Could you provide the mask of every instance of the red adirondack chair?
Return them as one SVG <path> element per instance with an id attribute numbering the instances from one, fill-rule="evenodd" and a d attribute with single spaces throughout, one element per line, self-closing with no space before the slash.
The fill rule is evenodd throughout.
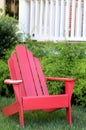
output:
<path id="1" fill-rule="evenodd" d="M 44 77 L 43 71 L 42 71 L 40 63 L 38 58 L 34 57 L 30 51 L 26 49 L 26 47 L 22 45 L 18 45 L 16 48 L 16 51 L 12 53 L 11 58 L 9 58 L 8 63 L 8 65 L 10 72 L 11 79 L 6 79 L 4 82 L 4 83 L 13 84 L 13 87 L 16 101 L 10 105 L 2 109 L 3 114 L 8 116 L 12 115 L 16 113 L 19 113 L 19 117 L 20 123 L 23 127 L 24 125 L 24 111 L 29 110 L 43 110 L 49 112 L 53 111 L 60 108 L 66 108 L 66 117 L 69 124 L 72 124 L 71 104 L 71 100 L 73 88 L 74 87 L 75 79 L 71 78 L 61 78 L 55 77 L 57 78 L 49 77 Z M 48 81 L 46 80 L 55 81 L 64 81 L 65 85 L 65 93 L 63 94 L 53 95 L 49 95 L 46 83 Z"/>

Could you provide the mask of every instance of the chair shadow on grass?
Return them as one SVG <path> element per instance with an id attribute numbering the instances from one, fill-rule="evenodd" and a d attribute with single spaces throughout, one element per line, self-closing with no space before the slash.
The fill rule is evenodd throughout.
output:
<path id="1" fill-rule="evenodd" d="M 76 107 L 73 107 L 74 111 L 73 112 L 73 124 L 71 125 L 69 125 L 65 119 L 65 111 L 67 110 L 63 109 L 60 109 L 56 111 L 49 113 L 41 111 L 28 111 L 24 113 L 25 124 L 25 128 L 31 128 L 33 130 L 42 130 L 40 129 L 46 130 L 47 127 L 49 130 L 54 130 L 62 128 L 66 127 L 65 128 L 66 130 L 66 128 L 71 130 L 72 129 L 77 127 L 77 129 L 82 128 L 86 125 L 83 124 L 85 124 L 85 120 L 83 118 L 83 120 L 80 118 L 78 117 L 83 113 L 81 112 L 78 114 L 78 109 L 77 111 Z M 18 114 L 14 115 L 14 117 L 15 119 L 15 115 L 17 119 L 16 124 L 18 123 Z M 14 119 L 10 118 L 13 120 L 14 120 Z M 82 112 L 82 109 L 80 109 L 81 110 Z M 76 123 L 79 122 L 78 124 Z M 84 112 L 83 114 L 85 114 Z"/>
<path id="2" fill-rule="evenodd" d="M 34 128 L 37 126 L 38 127 L 42 126 L 42 127 L 46 125 L 46 126 L 50 126 L 50 123 L 52 125 L 53 124 L 54 126 L 55 122 L 57 124 L 61 124 L 66 123 L 64 124 L 68 125 L 67 121 L 65 119 L 65 108 L 64 110 L 62 109 L 58 109 L 60 110 L 49 113 L 45 112 L 38 110 L 40 111 L 29 111 L 28 113 L 28 111 L 24 113 L 25 124 L 26 128 L 28 125 L 35 127 Z M 16 116 L 18 116 L 17 114 Z"/>

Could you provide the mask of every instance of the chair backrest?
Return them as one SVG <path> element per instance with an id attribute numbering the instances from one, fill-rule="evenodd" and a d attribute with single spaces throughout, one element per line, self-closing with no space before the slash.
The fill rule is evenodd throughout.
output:
<path id="1" fill-rule="evenodd" d="M 11 57 L 8 61 L 9 71 L 10 69 L 10 74 L 12 79 L 19 79 L 17 80 L 22 79 L 23 81 L 22 85 L 21 83 L 22 92 L 22 96 L 36 96 L 47 95 L 49 94 L 48 91 L 46 84 L 45 78 L 41 68 L 41 66 L 38 58 L 34 57 L 33 56 L 31 51 L 27 50 L 25 46 L 21 45 L 19 45 L 16 47 L 16 51 L 12 53 Z M 16 91 L 15 89 L 15 85 L 14 87 L 14 91 Z"/>

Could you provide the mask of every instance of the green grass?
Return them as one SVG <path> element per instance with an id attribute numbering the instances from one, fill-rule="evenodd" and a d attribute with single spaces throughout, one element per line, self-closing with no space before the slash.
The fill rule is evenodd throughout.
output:
<path id="1" fill-rule="evenodd" d="M 65 118 L 65 110 L 63 109 L 56 111 L 52 113 L 47 113 L 40 111 L 28 111 L 24 113 L 25 125 L 25 126 L 23 129 L 19 124 L 19 119 L 18 114 L 14 115 L 9 117 L 3 116 L 2 112 L 0 112 L 0 129 L 3 130 L 86 130 L 86 108 L 84 108 L 80 106 L 72 106 L 73 123 L 71 126 L 68 124 Z M 0 110 L 8 104 L 9 104 L 14 100 L 11 98 L 6 98 L 0 97 Z"/>

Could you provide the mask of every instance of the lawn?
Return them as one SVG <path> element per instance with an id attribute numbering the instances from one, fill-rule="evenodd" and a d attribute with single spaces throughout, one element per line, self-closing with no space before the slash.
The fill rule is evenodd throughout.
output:
<path id="1" fill-rule="evenodd" d="M 10 117 L 2 116 L 4 115 L 0 112 L 0 129 L 5 130 L 86 130 L 86 108 L 84 108 L 80 106 L 72 106 L 73 123 L 71 126 L 68 124 L 65 118 L 65 110 L 62 109 L 54 112 L 52 113 L 47 113 L 40 111 L 29 111 L 25 112 L 24 116 L 25 118 L 25 127 L 23 128 L 19 125 L 19 121 L 18 114 L 14 115 Z M 0 97 L 0 111 L 1 111 L 2 108 L 8 104 L 9 104 L 15 99 L 11 98 L 8 98 Z"/>

